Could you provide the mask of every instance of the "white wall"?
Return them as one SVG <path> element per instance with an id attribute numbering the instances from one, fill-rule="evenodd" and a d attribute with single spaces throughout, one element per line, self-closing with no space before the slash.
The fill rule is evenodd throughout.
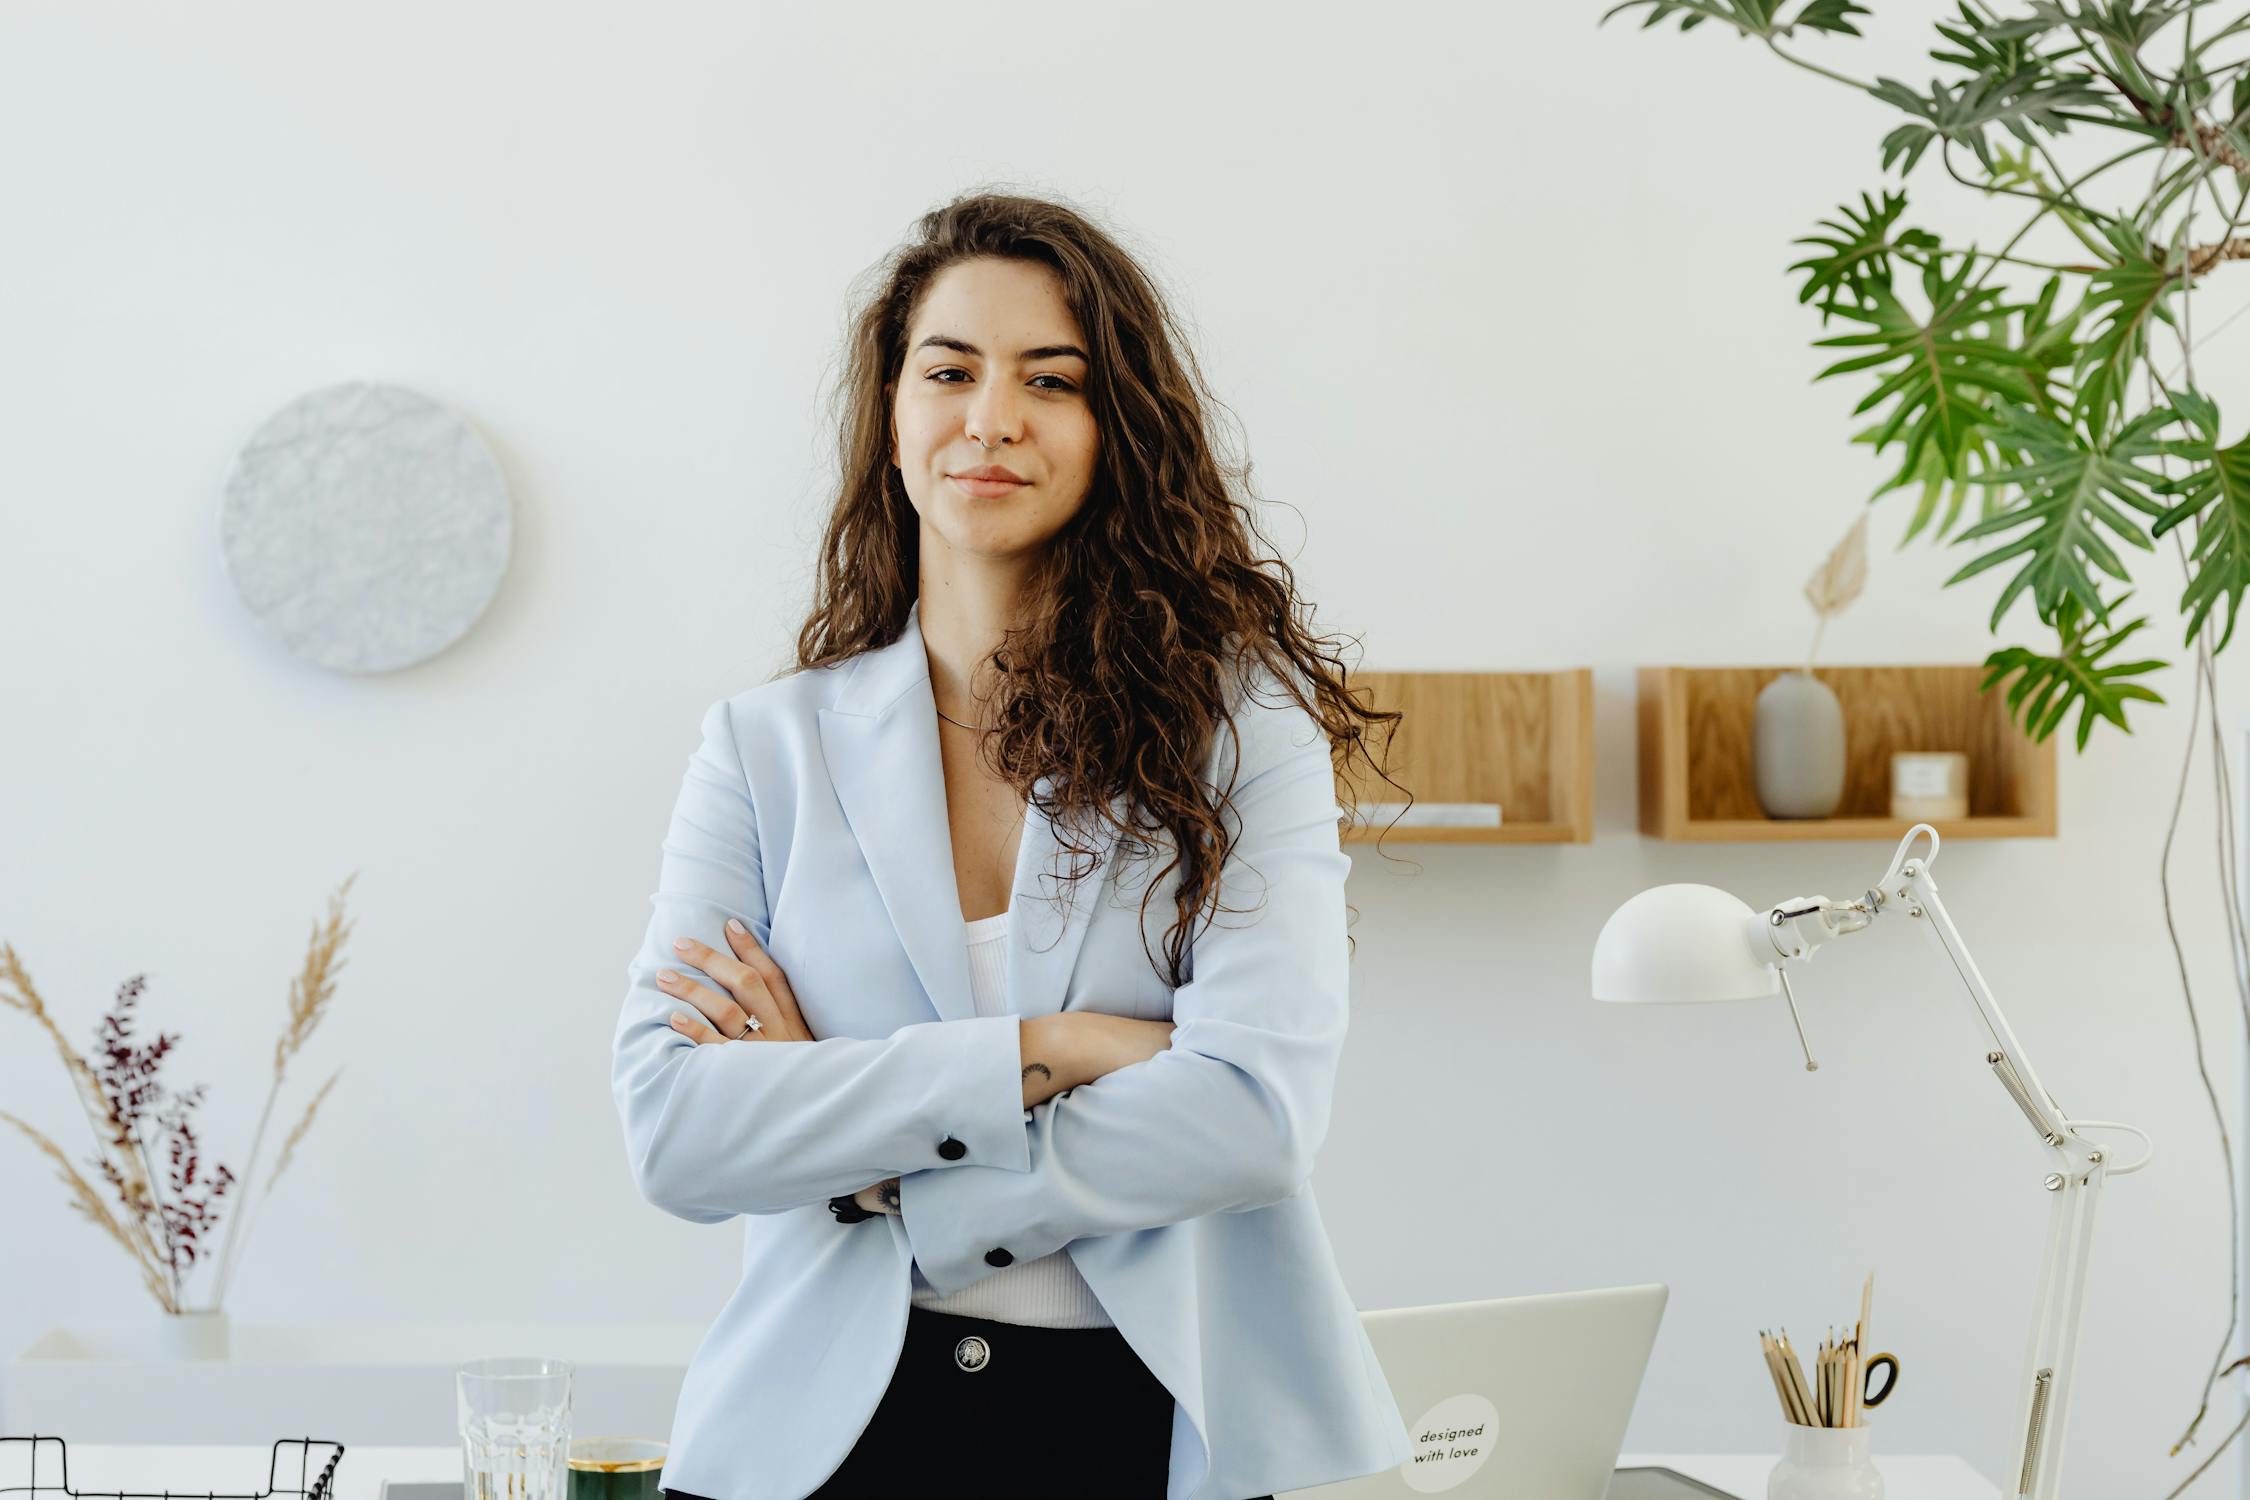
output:
<path id="1" fill-rule="evenodd" d="M 1636 664 L 1791 661 L 1810 639 L 1800 588 L 1879 471 L 1848 439 L 1861 384 L 1814 384 L 1816 319 L 1795 303 L 1791 237 L 1877 180 L 1884 111 L 1719 33 L 1646 33 L 1584 5 L 964 7 L 416 4 L 14 7 L 0 11 L 0 650 L 6 653 L 0 928 L 81 1044 L 120 980 L 146 970 L 148 1022 L 186 1035 L 170 1073 L 213 1086 L 201 1119 L 212 1154 L 240 1165 L 292 975 L 332 885 L 360 870 L 341 991 L 282 1117 L 338 1062 L 349 1063 L 229 1298 L 237 1317 L 708 1317 L 729 1289 L 739 1231 L 670 1220 L 633 1194 L 607 1087 L 609 1035 L 700 710 L 779 667 L 804 605 L 827 451 L 817 409 L 850 281 L 933 202 L 980 181 L 1062 192 L 1115 220 L 1183 298 L 1219 388 L 1245 421 L 1276 534 L 1328 626 L 1362 636 L 1371 669 L 1596 668 L 1599 838 L 1591 847 L 1358 850 L 1354 1031 L 1317 1187 L 1350 1288 L 1369 1307 L 1662 1278 L 1675 1292 L 1628 1440 L 1637 1449 L 1771 1450 L 1780 1435 L 1754 1331 L 1783 1323 L 1808 1347 L 1877 1270 L 1879 1341 L 1906 1365 L 1878 1438 L 1887 1451 L 1956 1451 L 2001 1476 L 2046 1206 L 2043 1156 L 1982 1062 L 1985 1041 L 1927 932 L 1880 930 L 1825 958 L 1800 986 L 1822 1071 L 1807 1076 L 1780 1004 L 1630 1013 L 1587 1000 L 1589 945 L 1615 904 L 1652 882 L 1705 879 L 1756 901 L 1864 889 L 1889 845 L 1667 846 L 1636 833 L 1632 700 Z M 2191 694 L 2180 665 L 2157 680 L 2174 702 L 2062 759 L 2059 840 L 1948 844 L 1938 870 L 1956 918 L 2052 1089 L 2070 1109 L 2151 1129 L 2158 1165 L 2113 1187 L 2097 1253 L 2069 1473 L 2078 1494 L 2162 1494 L 2204 1449 L 2170 1460 L 2228 1316 L 2224 1170 L 2193 1060 L 2156 879 Z M 517 556 L 496 606 L 461 645 L 415 671 L 351 681 L 302 667 L 267 641 L 227 589 L 213 535 L 227 459 L 269 411 L 316 384 L 397 379 L 457 407 L 490 437 L 516 489 Z M 150 1310 L 125 1257 L 72 1215 L 42 1159 L 0 1144 L 0 1347 L 51 1322 Z M 1938 586 L 1969 554 L 1896 543 L 1906 506 L 1879 509 L 1871 587 L 1823 646 L 1829 663 L 1981 660 L 1993 585 Z M 2203 760 L 2191 780 L 2174 875 L 2198 996 L 2230 1101 L 2239 1075 Z M 21 1017 L 0 1014 L 0 1099 L 80 1150 L 80 1122 L 54 1056 Z M 1885 6 L 1864 45 L 1809 39 L 1803 50 L 1856 71 L 1924 78 L 1929 1 Z M 2154 648 L 2177 652 L 2171 543 L 2140 562 Z M 2202 371 L 2240 428 L 2246 332 Z M 2231 719 L 2246 666 L 2239 646 L 2221 675 Z M 2244 293 L 2231 271 L 2213 279 L 2212 318 Z M 1930 163 L 1916 200 L 1959 205 Z M 2206 1441 L 2239 1410 L 2225 1386 Z"/>

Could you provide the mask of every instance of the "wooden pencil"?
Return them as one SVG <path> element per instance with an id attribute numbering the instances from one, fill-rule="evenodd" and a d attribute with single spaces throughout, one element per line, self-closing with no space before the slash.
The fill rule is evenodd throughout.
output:
<path id="1" fill-rule="evenodd" d="M 1856 1361 L 1852 1396 L 1854 1425 L 1860 1425 L 1860 1418 L 1864 1410 L 1864 1362 L 1867 1356 L 1873 1279 L 1872 1269 L 1864 1282 L 1860 1316 L 1855 1332 L 1855 1349 Z"/>
<path id="2" fill-rule="evenodd" d="M 1832 1329 L 1830 1335 L 1824 1339 L 1821 1351 L 1821 1360 L 1823 1383 L 1823 1425 L 1829 1427 L 1840 1426 L 1839 1392 L 1836 1374 Z"/>
<path id="3" fill-rule="evenodd" d="M 1783 1360 L 1777 1340 L 1771 1333 L 1761 1331 L 1761 1338 L 1771 1373 L 1779 1388 L 1786 1420 L 1793 1424 L 1801 1424 L 1802 1420 L 1793 1389 L 1783 1369 Z"/>
<path id="4" fill-rule="evenodd" d="M 1781 1368 L 1793 1415 L 1792 1420 L 1800 1425 L 1813 1425 L 1813 1420 L 1804 1398 L 1803 1383 L 1793 1370 L 1794 1358 L 1780 1337 L 1775 1339 L 1775 1352 L 1777 1363 Z"/>
<path id="5" fill-rule="evenodd" d="M 1785 1421 L 1794 1422 L 1796 1418 L 1792 1397 L 1781 1369 L 1778 1351 L 1770 1335 L 1760 1329 L 1761 1346 L 1766 1365 L 1780 1401 Z"/>
<path id="6" fill-rule="evenodd" d="M 1780 1332 L 1779 1338 L 1786 1371 L 1796 1392 L 1801 1410 L 1806 1413 L 1806 1425 L 1818 1425 L 1814 1415 L 1814 1400 L 1801 1362 L 1784 1328 Z"/>
<path id="7" fill-rule="evenodd" d="M 1761 1355 L 1783 1411 L 1785 1422 L 1788 1418 L 1789 1410 L 1785 1388 L 1782 1381 L 1778 1365 L 1774 1360 L 1769 1340 L 1764 1331 L 1760 1330 Z"/>
<path id="8" fill-rule="evenodd" d="M 1814 1384 L 1818 1425 L 1825 1427 L 1829 1425 L 1830 1385 L 1825 1342 L 1817 1346 L 1814 1367 Z"/>

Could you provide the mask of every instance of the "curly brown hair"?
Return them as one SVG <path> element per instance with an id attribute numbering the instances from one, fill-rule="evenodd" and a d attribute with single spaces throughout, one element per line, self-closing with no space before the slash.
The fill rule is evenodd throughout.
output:
<path id="1" fill-rule="evenodd" d="M 1047 545 L 1025 581 L 1025 620 L 989 658 L 995 671 L 993 731 L 981 738 L 985 762 L 1063 830 L 1095 813 L 1117 828 L 1121 844 L 1155 852 L 1138 834 L 1170 836 L 1178 915 L 1166 942 L 1170 985 L 1180 986 L 1189 926 L 1203 907 L 1221 910 L 1219 875 L 1233 840 L 1219 818 L 1233 783 L 1207 804 L 1197 769 L 1228 709 L 1228 673 L 1262 661 L 1325 730 L 1340 775 L 1355 752 L 1395 787 L 1364 747 L 1365 726 L 1403 718 L 1365 706 L 1346 684 L 1344 663 L 1299 621 L 1292 569 L 1278 557 L 1259 557 L 1248 462 L 1230 462 L 1212 415 L 1218 410 L 1175 319 L 1143 266 L 1083 212 L 1054 200 L 974 191 L 920 216 L 909 238 L 869 272 L 850 318 L 836 394 L 840 485 L 820 546 L 813 605 L 797 639 L 795 671 L 831 666 L 898 640 L 919 590 L 919 519 L 891 456 L 890 414 L 918 304 L 947 267 L 979 256 L 1021 260 L 1053 269 L 1090 348 L 1087 394 L 1100 436 L 1097 470 L 1083 505 Z"/>

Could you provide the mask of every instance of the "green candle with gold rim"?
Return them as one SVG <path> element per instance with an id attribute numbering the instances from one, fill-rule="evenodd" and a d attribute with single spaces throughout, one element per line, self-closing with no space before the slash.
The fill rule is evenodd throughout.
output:
<path id="1" fill-rule="evenodd" d="M 666 1441 L 647 1438 L 588 1438 L 571 1441 L 568 1457 L 568 1500 L 660 1500 L 659 1478 L 666 1456 Z"/>

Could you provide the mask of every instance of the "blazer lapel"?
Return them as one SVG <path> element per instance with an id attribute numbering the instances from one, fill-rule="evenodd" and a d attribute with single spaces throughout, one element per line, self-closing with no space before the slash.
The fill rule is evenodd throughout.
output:
<path id="1" fill-rule="evenodd" d="M 939 1016 L 950 1021 L 976 1015 L 966 954 L 935 709 L 916 600 L 898 640 L 856 657 L 833 705 L 817 712 L 823 757 L 846 818 L 910 961 Z M 1071 888 L 1063 878 L 1085 860 L 1069 853 L 1035 802 L 1027 808 L 1011 884 L 1007 992 L 1011 1012 L 1027 1016 L 1060 1011 L 1099 890 L 1107 884 L 1115 831 L 1105 826 L 1089 836 L 1104 865 Z M 1052 788 L 1044 775 L 1037 783 L 1042 796 Z"/>

